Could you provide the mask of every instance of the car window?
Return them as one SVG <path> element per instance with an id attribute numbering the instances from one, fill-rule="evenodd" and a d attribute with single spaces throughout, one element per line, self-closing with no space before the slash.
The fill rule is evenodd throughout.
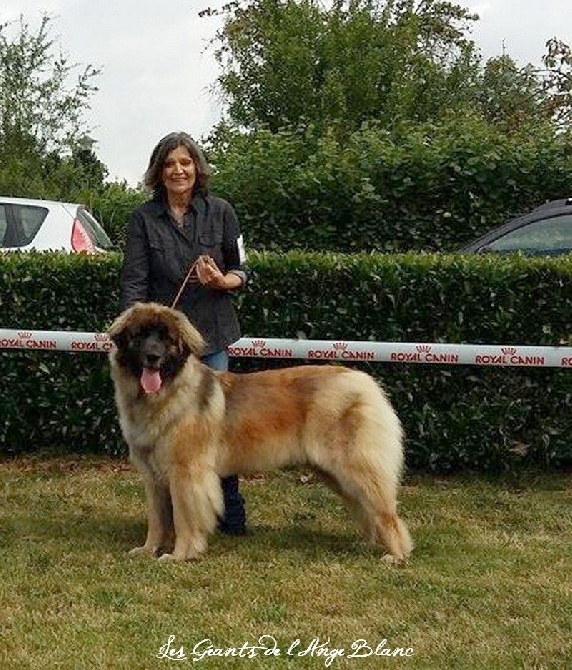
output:
<path id="1" fill-rule="evenodd" d="M 5 240 L 8 226 L 7 219 L 7 213 L 5 205 L 0 205 L 0 247 L 5 246 Z"/>
<path id="2" fill-rule="evenodd" d="M 12 204 L 11 206 L 14 218 L 11 234 L 10 246 L 18 247 L 30 244 L 36 235 L 48 213 L 48 209 L 40 206 Z"/>
<path id="3" fill-rule="evenodd" d="M 512 231 L 486 245 L 488 250 L 503 252 L 520 250 L 538 253 L 554 253 L 566 250 L 572 251 L 572 214 L 570 214 L 537 221 Z"/>

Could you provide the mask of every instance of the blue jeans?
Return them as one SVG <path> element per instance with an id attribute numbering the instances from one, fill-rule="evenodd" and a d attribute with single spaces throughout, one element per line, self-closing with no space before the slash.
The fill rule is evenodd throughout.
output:
<path id="1" fill-rule="evenodd" d="M 244 500 L 239 491 L 239 480 L 237 475 L 232 475 L 227 477 L 221 478 L 225 509 L 223 518 L 219 521 L 219 526 L 222 531 L 231 534 L 242 534 L 245 529 L 245 507 Z M 202 358 L 203 363 L 212 369 L 220 371 L 228 371 L 229 356 L 226 350 L 222 350 L 207 355 Z"/>
<path id="2" fill-rule="evenodd" d="M 205 356 L 201 359 L 203 363 L 212 369 L 222 371 L 228 371 L 229 358 L 228 354 L 226 350 L 221 350 Z"/>

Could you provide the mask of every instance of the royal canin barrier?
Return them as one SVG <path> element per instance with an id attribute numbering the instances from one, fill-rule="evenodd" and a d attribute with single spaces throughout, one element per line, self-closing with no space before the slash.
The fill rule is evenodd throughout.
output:
<path id="1" fill-rule="evenodd" d="M 242 338 L 228 348 L 230 356 L 239 358 L 302 359 L 316 361 L 341 361 L 382 362 L 414 364 L 470 365 L 508 367 L 545 367 L 572 368 L 572 346 L 475 345 L 471 344 L 378 342 L 360 341 L 329 341 L 294 339 L 260 338 Z M 57 331 L 33 331 L 0 329 L 0 349 L 11 349 L 107 353 L 114 345 L 106 333 L 97 333 Z"/>

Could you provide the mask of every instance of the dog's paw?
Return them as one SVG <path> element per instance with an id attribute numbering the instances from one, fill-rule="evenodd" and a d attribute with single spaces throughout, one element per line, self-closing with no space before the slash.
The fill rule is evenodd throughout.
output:
<path id="1" fill-rule="evenodd" d="M 158 560 L 165 563 L 170 562 L 182 562 L 194 560 L 198 559 L 200 557 L 201 551 L 198 551 L 194 548 L 189 548 L 188 550 L 179 552 L 175 549 L 172 553 L 164 553 L 160 556 Z"/>
<path id="2" fill-rule="evenodd" d="M 391 554 L 384 554 L 382 557 L 382 561 L 388 565 L 399 567 L 405 565 L 406 561 L 406 557 L 397 557 Z"/>
<path id="3" fill-rule="evenodd" d="M 136 547 L 132 549 L 128 552 L 128 556 L 131 558 L 143 555 L 147 555 L 154 556 L 156 555 L 158 550 L 157 548 L 149 547 L 146 545 Z"/>
<path id="4" fill-rule="evenodd" d="M 176 562 L 181 560 L 177 559 L 172 553 L 165 553 L 158 557 L 159 562 L 167 563 L 170 562 Z"/>

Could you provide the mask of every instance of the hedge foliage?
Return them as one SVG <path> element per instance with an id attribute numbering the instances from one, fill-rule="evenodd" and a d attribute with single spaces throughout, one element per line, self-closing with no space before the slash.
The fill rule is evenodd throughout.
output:
<path id="1" fill-rule="evenodd" d="M 422 254 L 396 255 L 279 254 L 267 253 L 250 254 L 251 282 L 237 299 L 244 336 L 355 340 L 488 343 L 553 345 L 569 341 L 572 330 L 572 259 L 504 258 Z M 385 383 L 407 431 L 407 459 L 409 467 L 439 471 L 462 469 L 499 470 L 522 464 L 554 468 L 572 464 L 572 372 L 565 369 L 505 369 L 428 365 L 374 364 L 364 367 Z M 4 384 L 0 427 L 0 452 L 11 454 L 57 446 L 80 451 L 125 454 L 117 422 L 106 358 L 102 354 L 0 350 L 0 372 Z M 120 255 L 99 258 L 53 254 L 17 254 L 0 257 L 0 328 L 102 332 L 117 314 Z M 257 369 L 286 363 L 243 359 L 232 363 L 237 370 Z"/>
<path id="2" fill-rule="evenodd" d="M 317 134 L 312 127 L 271 132 L 260 130 L 247 134 L 232 132 L 217 138 L 208 156 L 216 166 L 213 189 L 235 205 L 246 241 L 251 248 L 273 250 L 303 249 L 340 252 L 433 250 L 452 251 L 486 231 L 549 200 L 572 196 L 572 143 L 570 134 L 555 135 L 554 129 L 537 124 L 509 134 L 471 116 L 400 128 L 391 132 L 371 124 L 346 136 Z"/>

